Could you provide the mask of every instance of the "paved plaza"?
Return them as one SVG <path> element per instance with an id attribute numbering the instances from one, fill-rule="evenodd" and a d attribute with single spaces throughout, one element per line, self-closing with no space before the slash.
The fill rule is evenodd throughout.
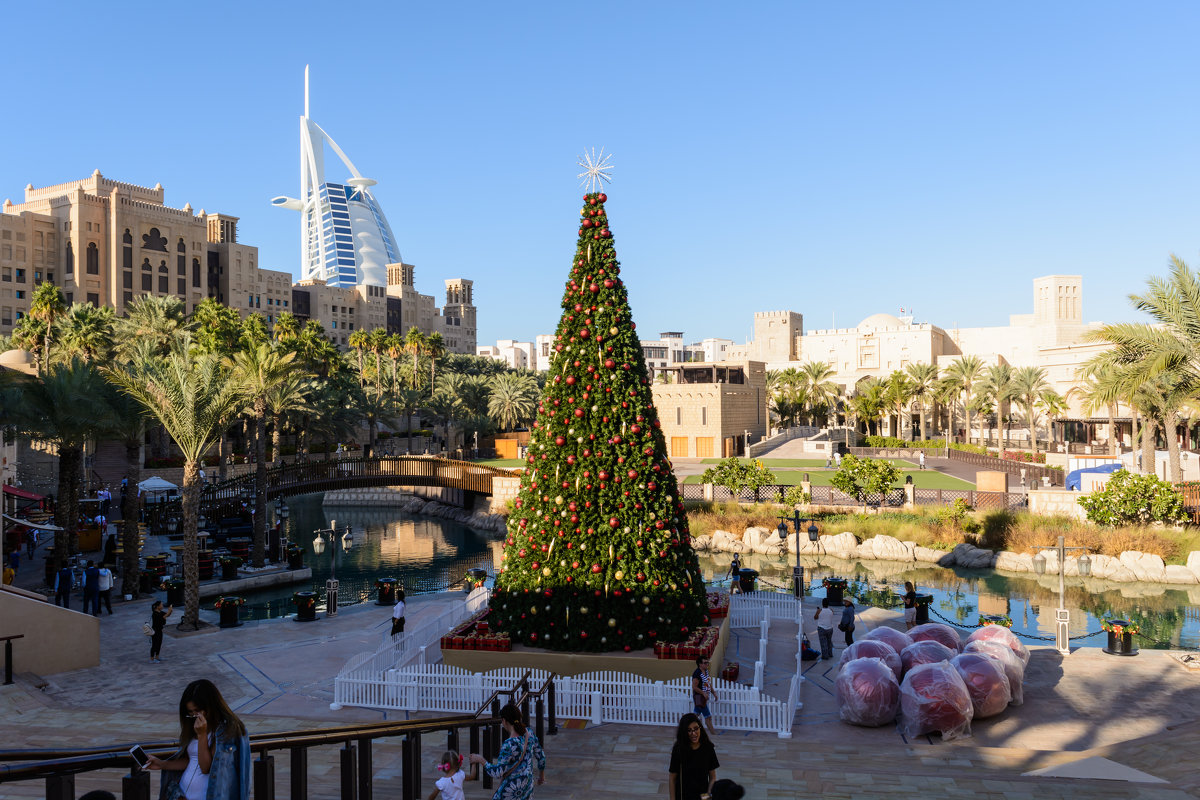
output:
<path id="1" fill-rule="evenodd" d="M 1135 658 L 1109 657 L 1096 648 L 1078 649 L 1065 659 L 1051 648 L 1035 647 L 1026 677 L 1025 704 L 973 725 L 973 737 L 951 742 L 929 737 L 906 742 L 894 726 L 869 730 L 840 723 L 832 690 L 836 661 L 806 662 L 803 701 L 791 740 L 768 734 L 720 733 L 715 740 L 722 766 L 718 773 L 748 786 L 748 798 L 1163 798 L 1200 798 L 1200 772 L 1194 756 L 1200 746 L 1200 676 L 1164 652 L 1144 651 Z M 214 680 L 254 733 L 397 718 L 395 714 L 351 708 L 331 712 L 332 679 L 348 657 L 375 647 L 389 627 L 389 609 L 368 605 L 344 608 L 337 617 L 310 623 L 281 619 L 247 623 L 240 628 L 180 634 L 169 625 L 161 664 L 151 664 L 140 623 L 149 616 L 149 600 L 118 603 L 115 615 L 102 617 L 102 663 L 96 668 L 49 676 L 43 692 L 26 679 L 0 691 L 5 746 L 64 747 L 170 738 L 177 732 L 176 704 L 183 685 L 200 676 Z M 671 729 L 610 724 L 585 727 L 582 722 L 567 724 L 546 742 L 549 782 L 537 792 L 537 798 L 664 797 Z M 778 695 L 792 673 L 795 625 L 773 624 L 765 688 Z M 1088 757 L 1115 762 L 1086 762 L 1084 775 L 1139 769 L 1164 783 L 1024 776 L 1038 769 L 1059 770 Z M 399 744 L 388 740 L 375 746 L 376 797 L 399 794 Z M 309 765 L 314 797 L 336 795 L 336 747 L 313 749 Z M 735 630 L 727 654 L 741 663 L 743 681 L 753 672 L 758 630 Z M 409 629 L 463 595 L 448 593 L 415 598 L 409 605 Z M 77 792 L 99 787 L 119 791 L 119 773 L 111 771 L 79 776 Z M 874 626 L 898 622 L 892 612 L 870 608 L 860 615 L 859 636 Z M 4 784 L 0 797 L 42 797 L 42 783 Z M 432 764 L 442 743 L 427 736 L 422 764 Z M 276 758 L 279 792 L 287 791 L 287 758 Z M 429 771 L 422 784 L 427 794 L 435 776 Z M 468 794 L 486 796 L 477 785 Z M 215 612 L 202 612 L 214 624 Z"/>

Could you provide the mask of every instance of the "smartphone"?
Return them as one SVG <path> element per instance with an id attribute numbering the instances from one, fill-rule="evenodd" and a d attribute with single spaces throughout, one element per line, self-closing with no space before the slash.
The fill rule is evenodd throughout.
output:
<path id="1" fill-rule="evenodd" d="M 129 749 L 129 753 L 140 769 L 146 769 L 150 762 L 147 754 L 140 745 L 135 745 Z"/>

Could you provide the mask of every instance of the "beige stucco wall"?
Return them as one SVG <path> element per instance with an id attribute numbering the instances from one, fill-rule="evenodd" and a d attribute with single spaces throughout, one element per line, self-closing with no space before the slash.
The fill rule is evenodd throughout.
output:
<path id="1" fill-rule="evenodd" d="M 1066 516 L 1080 520 L 1086 520 L 1086 512 L 1078 503 L 1079 498 L 1083 496 L 1079 491 L 1072 491 L 1061 489 L 1055 489 L 1037 488 L 1029 493 L 1029 509 L 1031 513 L 1047 516 Z"/>
<path id="2" fill-rule="evenodd" d="M 15 591 L 3 586 L 0 590 L 0 616 L 4 636 L 22 634 L 25 638 L 13 641 L 14 673 L 31 672 L 41 676 L 67 671 L 97 666 L 100 660 L 100 622 L 98 618 L 75 610 L 64 609 L 40 599 L 32 599 L 28 593 Z"/>

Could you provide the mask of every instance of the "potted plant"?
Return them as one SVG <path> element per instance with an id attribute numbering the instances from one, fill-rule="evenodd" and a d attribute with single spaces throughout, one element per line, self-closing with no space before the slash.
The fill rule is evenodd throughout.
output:
<path id="1" fill-rule="evenodd" d="M 242 624 L 239 619 L 239 610 L 241 606 L 245 604 L 245 598 L 238 596 L 221 596 L 214 604 L 214 608 L 220 612 L 220 628 L 226 628 L 237 627 Z"/>
<path id="2" fill-rule="evenodd" d="M 1139 626 L 1135 623 L 1122 619 L 1107 619 L 1102 622 L 1102 628 L 1107 632 L 1108 642 L 1104 652 L 1115 655 L 1130 656 L 1137 655 L 1137 648 L 1133 647 L 1132 636 L 1139 632 Z"/>
<path id="3" fill-rule="evenodd" d="M 998 625 L 1011 629 L 1013 622 L 1010 616 L 1004 615 L 980 615 L 979 622 L 981 626 Z"/>
<path id="4" fill-rule="evenodd" d="M 296 621 L 312 621 L 316 620 L 315 610 L 316 602 L 316 593 L 311 591 L 302 591 L 293 593 L 293 602 L 297 607 Z"/>
<path id="5" fill-rule="evenodd" d="M 223 556 L 218 560 L 221 566 L 222 580 L 228 581 L 237 579 L 238 575 L 238 569 L 242 563 L 242 559 L 236 556 Z"/>
<path id="6" fill-rule="evenodd" d="M 305 549 L 294 544 L 289 544 L 286 551 L 289 570 L 298 570 L 304 567 L 303 557 L 305 553 Z"/>
<path id="7" fill-rule="evenodd" d="M 167 593 L 166 604 L 170 606 L 182 606 L 184 603 L 184 580 L 175 578 L 167 578 L 160 584 L 159 589 Z"/>
<path id="8" fill-rule="evenodd" d="M 396 594 L 397 580 L 394 578 L 380 578 L 375 581 L 374 585 L 378 592 L 376 604 L 380 606 L 393 605 L 396 603 Z"/>

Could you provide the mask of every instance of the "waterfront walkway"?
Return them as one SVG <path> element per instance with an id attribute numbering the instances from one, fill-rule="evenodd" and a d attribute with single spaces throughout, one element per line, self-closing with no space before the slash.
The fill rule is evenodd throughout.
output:
<path id="1" fill-rule="evenodd" d="M 1064 658 L 1051 648 L 1035 648 L 1026 678 L 1024 705 L 975 724 L 971 738 L 945 743 L 936 737 L 906 742 L 894 727 L 862 730 L 839 722 L 832 692 L 835 661 L 807 662 L 803 701 L 792 739 L 730 732 L 716 736 L 720 773 L 747 786 L 747 798 L 1062 798 L 1096 800 L 1111 798 L 1200 799 L 1200 771 L 1194 758 L 1200 743 L 1200 677 L 1166 653 L 1146 650 L 1134 658 L 1109 657 L 1096 648 L 1081 648 Z M 184 684 L 200 676 L 214 680 L 252 731 L 261 732 L 386 719 L 389 714 L 362 709 L 329 710 L 333 678 L 348 657 L 376 646 L 389 626 L 389 609 L 373 606 L 345 607 L 337 617 L 306 624 L 283 618 L 249 623 L 239 628 L 180 635 L 169 625 L 161 664 L 150 664 L 141 624 L 149 615 L 149 600 L 116 604 L 116 614 L 102 617 L 102 663 L 96 668 L 49 676 L 42 692 L 28 678 L 0 690 L 0 729 L 8 746 L 74 746 L 169 737 L 177 733 L 177 701 Z M 535 792 L 538 799 L 664 796 L 672 729 L 570 721 L 546 743 L 549 782 Z M 795 626 L 773 624 L 766 690 L 776 692 L 792 673 Z M 399 796 L 399 742 L 379 744 L 374 759 L 376 797 Z M 317 748 L 310 755 L 310 777 L 316 798 L 336 795 L 337 748 Z M 751 677 L 758 631 L 736 630 L 728 652 L 742 664 L 742 680 Z M 408 608 L 410 630 L 445 603 L 462 600 L 459 593 L 414 597 Z M 119 792 L 120 774 L 112 771 L 78 776 L 77 794 L 97 787 Z M 13 798 L 43 797 L 44 784 L 35 781 L 0 786 L 0 795 Z M 1024 775 L 1038 769 L 1063 770 L 1087 757 L 1109 760 L 1083 764 L 1083 779 Z M 878 624 L 897 624 L 894 613 L 871 608 L 860 615 L 859 637 Z M 1098 779 L 1105 770 L 1127 777 L 1132 767 L 1166 783 Z M 432 766 L 441 742 L 426 741 L 424 793 L 432 789 Z M 286 759 L 277 759 L 279 794 L 286 793 Z M 485 797 L 480 787 L 468 785 L 468 796 Z"/>

